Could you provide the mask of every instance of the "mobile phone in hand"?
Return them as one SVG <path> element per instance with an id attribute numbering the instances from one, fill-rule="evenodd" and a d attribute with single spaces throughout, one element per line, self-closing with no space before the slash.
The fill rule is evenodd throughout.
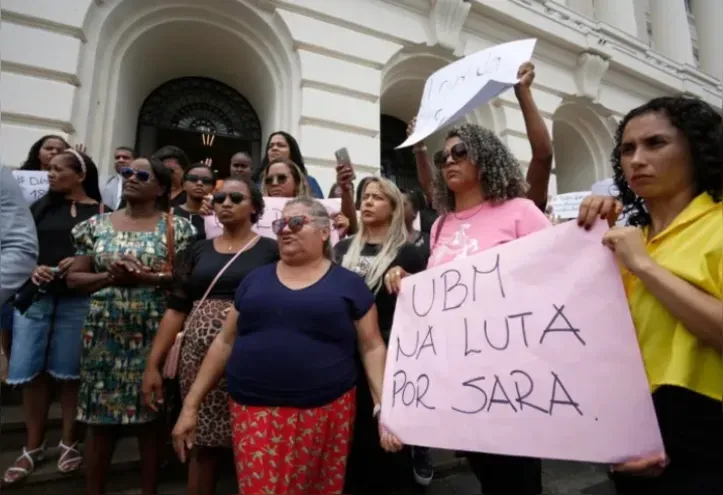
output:
<path id="1" fill-rule="evenodd" d="M 347 147 L 343 147 L 334 152 L 335 154 L 338 166 L 343 165 L 350 165 L 351 163 L 350 156 Z"/>

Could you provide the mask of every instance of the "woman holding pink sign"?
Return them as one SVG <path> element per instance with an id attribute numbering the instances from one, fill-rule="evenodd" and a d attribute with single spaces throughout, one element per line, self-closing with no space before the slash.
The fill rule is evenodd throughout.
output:
<path id="1" fill-rule="evenodd" d="M 680 96 L 657 98 L 629 112 L 618 127 L 612 159 L 615 184 L 620 192 L 624 213 L 628 215 L 628 226 L 612 228 L 603 238 L 603 243 L 615 253 L 623 267 L 623 278 L 666 452 L 614 466 L 611 474 L 618 493 L 625 495 L 720 495 L 723 491 L 723 404 L 723 362 L 720 357 L 723 346 L 721 299 L 723 295 L 723 164 L 723 122 L 715 109 L 697 98 Z M 613 225 L 619 212 L 601 207 L 601 197 L 585 198 L 580 210 L 579 223 L 589 225 L 599 216 L 607 217 Z"/>

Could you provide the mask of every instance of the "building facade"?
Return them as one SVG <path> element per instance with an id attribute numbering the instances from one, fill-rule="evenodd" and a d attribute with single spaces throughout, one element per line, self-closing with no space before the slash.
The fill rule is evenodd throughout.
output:
<path id="1" fill-rule="evenodd" d="M 530 37 L 539 38 L 533 61 L 538 69 L 533 92 L 555 142 L 555 173 L 551 193 L 590 189 L 590 183 L 611 175 L 608 162 L 616 123 L 627 111 L 653 97 L 683 92 L 696 95 L 721 109 L 723 67 L 723 1 L 712 0 L 3 0 L 0 15 L 0 101 L 2 113 L 0 144 L 3 164 L 20 166 L 31 144 L 43 134 L 60 133 L 74 143 L 84 143 L 105 174 L 110 173 L 112 152 L 117 145 L 130 145 L 147 154 L 160 144 L 183 144 L 196 160 L 204 152 L 199 134 L 215 131 L 214 159 L 222 162 L 229 153 L 246 149 L 257 159 L 270 132 L 284 129 L 298 138 L 310 172 L 327 191 L 334 180 L 334 150 L 346 145 L 360 176 L 382 171 L 408 186 L 414 175 L 410 152 L 393 150 L 404 138 L 406 122 L 416 114 L 426 77 L 451 61 L 499 43 Z M 524 123 L 512 91 L 469 114 L 467 120 L 495 129 L 524 165 L 531 158 Z M 431 138 L 432 147 L 442 142 L 440 134 Z"/>

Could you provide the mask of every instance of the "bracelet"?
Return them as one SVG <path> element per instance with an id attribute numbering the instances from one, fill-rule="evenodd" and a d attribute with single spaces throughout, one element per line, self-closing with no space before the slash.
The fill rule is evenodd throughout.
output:
<path id="1" fill-rule="evenodd" d="M 373 413 L 372 413 L 374 418 L 378 418 L 379 415 L 381 411 L 381 404 L 376 404 L 373 409 Z"/>

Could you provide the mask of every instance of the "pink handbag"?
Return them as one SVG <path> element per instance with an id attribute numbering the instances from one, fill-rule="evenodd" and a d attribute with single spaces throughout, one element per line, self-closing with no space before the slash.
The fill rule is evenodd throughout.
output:
<path id="1" fill-rule="evenodd" d="M 181 331 L 177 335 L 173 345 L 169 351 L 164 364 L 162 376 L 167 379 L 174 379 L 177 377 L 184 334 L 186 332 Z M 231 264 L 236 260 L 238 256 L 249 249 L 260 237 L 256 236 L 250 241 L 230 259 L 224 267 L 219 271 L 194 309 L 185 320 L 190 321 L 195 312 L 205 301 L 218 280 Z"/>

